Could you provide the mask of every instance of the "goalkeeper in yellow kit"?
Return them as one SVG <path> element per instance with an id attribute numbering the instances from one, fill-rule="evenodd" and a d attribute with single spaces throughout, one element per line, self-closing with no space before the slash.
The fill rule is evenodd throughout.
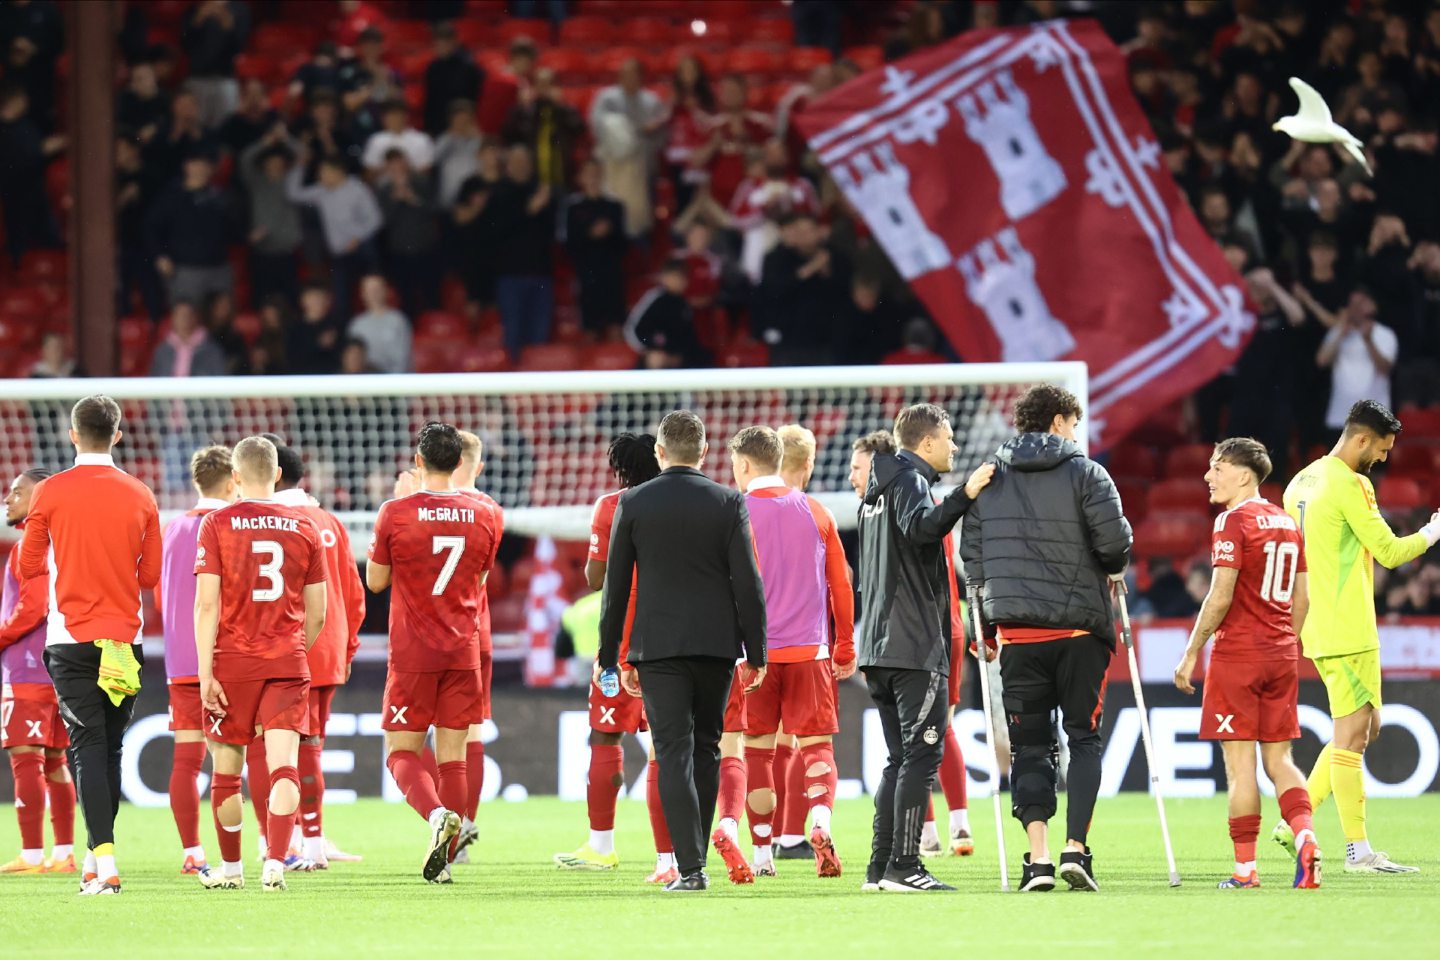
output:
<path id="1" fill-rule="evenodd" d="M 1293 479 L 1284 493 L 1284 507 L 1302 526 L 1312 605 L 1301 634 L 1303 653 L 1313 661 L 1326 687 L 1334 724 L 1332 741 L 1325 746 L 1307 782 L 1314 810 L 1333 792 L 1347 843 L 1346 872 L 1413 873 L 1419 868 L 1394 864 L 1384 852 L 1372 851 L 1367 838 L 1362 760 L 1364 750 L 1380 729 L 1381 667 L 1373 592 L 1373 559 L 1393 569 L 1420 556 L 1440 539 L 1440 511 L 1416 534 L 1397 538 L 1381 515 L 1368 473 L 1375 463 L 1385 461 L 1401 429 L 1401 423 L 1383 404 L 1363 399 L 1350 409 L 1341 438 L 1329 454 L 1310 464 Z M 1292 832 L 1284 822 L 1276 828 L 1275 839 L 1294 853 Z"/>

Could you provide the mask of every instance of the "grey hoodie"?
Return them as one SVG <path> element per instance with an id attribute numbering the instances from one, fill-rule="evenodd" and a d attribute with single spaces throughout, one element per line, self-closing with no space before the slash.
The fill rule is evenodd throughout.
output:
<path id="1" fill-rule="evenodd" d="M 1076 443 L 1049 433 L 1025 433 L 1006 441 L 996 453 L 997 471 L 980 500 L 964 519 L 960 548 L 967 584 L 983 587 L 983 614 L 985 622 L 1085 631 L 1114 646 L 1115 634 L 1107 575 L 1125 570 L 1132 544 L 1132 530 L 1123 513 L 1118 491 L 1105 469 L 1085 456 Z"/>

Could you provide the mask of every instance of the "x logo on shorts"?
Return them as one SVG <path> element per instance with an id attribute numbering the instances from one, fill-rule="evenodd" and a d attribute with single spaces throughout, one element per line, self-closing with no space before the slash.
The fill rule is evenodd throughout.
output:
<path id="1" fill-rule="evenodd" d="M 407 723 L 406 714 L 408 710 L 408 705 L 404 706 L 396 706 L 392 705 L 391 708 L 392 713 L 391 722 L 397 724 L 403 724 Z"/>
<path id="2" fill-rule="evenodd" d="M 598 723 L 604 725 L 616 725 L 615 715 L 615 707 L 602 707 L 598 719 Z"/>
<path id="3" fill-rule="evenodd" d="M 1223 716 L 1218 713 L 1214 715 L 1217 722 L 1217 732 L 1222 733 L 1234 733 L 1232 722 L 1234 718 L 1233 714 Z"/>
<path id="4" fill-rule="evenodd" d="M 34 738 L 42 738 L 41 720 L 26 720 L 28 730 L 27 737 Z"/>
<path id="5" fill-rule="evenodd" d="M 212 715 L 211 720 L 210 733 L 218 738 L 220 730 L 223 718 Z"/>

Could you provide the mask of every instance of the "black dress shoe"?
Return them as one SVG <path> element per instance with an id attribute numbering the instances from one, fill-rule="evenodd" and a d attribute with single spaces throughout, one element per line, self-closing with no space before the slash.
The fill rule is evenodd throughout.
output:
<path id="1" fill-rule="evenodd" d="M 667 884 L 663 889 L 667 892 L 701 892 L 708 889 L 709 883 L 707 875 L 702 871 L 692 873 L 681 876 Z"/>

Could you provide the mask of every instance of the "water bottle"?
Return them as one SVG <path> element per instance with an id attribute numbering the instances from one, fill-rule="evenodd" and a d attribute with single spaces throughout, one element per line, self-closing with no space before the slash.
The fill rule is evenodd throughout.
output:
<path id="1" fill-rule="evenodd" d="M 617 697 L 621 688 L 618 671 L 614 668 L 608 668 L 601 672 L 599 685 L 603 695 L 608 698 Z"/>

